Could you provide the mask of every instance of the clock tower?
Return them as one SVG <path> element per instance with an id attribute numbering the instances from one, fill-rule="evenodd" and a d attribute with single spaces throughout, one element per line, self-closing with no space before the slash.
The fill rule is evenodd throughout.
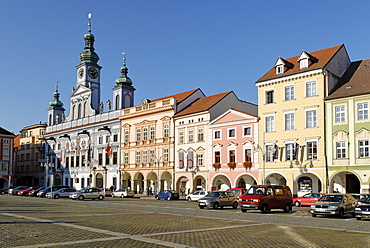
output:
<path id="1" fill-rule="evenodd" d="M 102 67 L 98 65 L 99 57 L 95 51 L 94 45 L 95 39 L 94 35 L 91 32 L 91 25 L 90 21 L 91 17 L 91 14 L 89 14 L 88 33 L 84 35 L 84 51 L 79 54 L 80 64 L 76 66 L 77 77 L 76 84 L 76 88 L 72 88 L 72 95 L 70 96 L 71 102 L 71 110 L 70 115 L 67 119 L 72 120 L 77 119 L 93 115 L 99 113 L 100 93 L 100 71 Z"/>

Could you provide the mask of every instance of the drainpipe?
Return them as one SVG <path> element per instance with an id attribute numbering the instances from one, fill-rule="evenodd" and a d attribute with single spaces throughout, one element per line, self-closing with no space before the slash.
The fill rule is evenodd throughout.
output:
<path id="1" fill-rule="evenodd" d="M 325 178 L 326 188 L 326 192 L 324 193 L 329 193 L 330 186 L 329 181 L 328 163 L 327 152 L 327 145 L 326 132 L 327 134 L 326 122 L 327 122 L 325 117 L 324 118 L 324 156 L 325 170 L 325 174 L 326 180 Z M 324 98 L 327 96 L 328 92 L 328 73 L 324 68 L 322 73 L 324 76 Z M 323 116 L 326 116 L 326 104 L 324 99 L 324 109 L 323 107 L 324 114 Z M 331 119 L 330 117 L 329 120 Z"/>

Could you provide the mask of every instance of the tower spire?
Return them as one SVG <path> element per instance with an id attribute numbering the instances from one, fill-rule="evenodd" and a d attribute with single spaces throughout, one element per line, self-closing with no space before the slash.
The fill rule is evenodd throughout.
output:
<path id="1" fill-rule="evenodd" d="M 99 60 L 99 56 L 93 51 L 95 50 L 94 45 L 95 38 L 93 34 L 91 32 L 91 19 L 92 15 L 90 12 L 88 15 L 88 33 L 84 35 L 85 46 L 84 47 L 84 51 L 81 53 L 79 55 L 81 62 L 82 63 L 88 63 L 96 65 Z"/>
<path id="2" fill-rule="evenodd" d="M 121 75 L 120 77 L 116 79 L 116 84 L 128 87 L 132 87 L 132 83 L 131 79 L 127 76 L 128 74 L 128 68 L 126 66 L 126 53 L 124 52 L 122 52 L 123 56 L 123 66 L 121 68 Z"/>

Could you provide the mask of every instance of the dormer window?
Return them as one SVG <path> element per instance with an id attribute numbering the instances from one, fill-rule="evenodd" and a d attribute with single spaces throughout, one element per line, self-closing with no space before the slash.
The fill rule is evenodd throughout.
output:
<path id="1" fill-rule="evenodd" d="M 304 69 L 308 68 L 312 63 L 312 59 L 313 59 L 307 52 L 303 51 L 302 52 L 300 56 L 299 56 L 298 60 L 300 64 L 300 68 L 301 70 Z"/>
<path id="2" fill-rule="evenodd" d="M 274 67 L 276 68 L 276 75 L 279 75 L 284 73 L 285 71 L 286 65 L 284 60 L 283 60 L 280 56 L 276 62 Z"/>

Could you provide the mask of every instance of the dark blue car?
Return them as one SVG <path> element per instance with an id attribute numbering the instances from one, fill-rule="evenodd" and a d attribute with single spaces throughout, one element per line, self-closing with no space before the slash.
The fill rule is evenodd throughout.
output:
<path id="1" fill-rule="evenodd" d="M 173 200 L 178 200 L 179 198 L 179 194 L 176 192 L 169 190 L 164 190 L 159 193 L 155 195 L 155 199 L 160 200 L 160 199 Z"/>

